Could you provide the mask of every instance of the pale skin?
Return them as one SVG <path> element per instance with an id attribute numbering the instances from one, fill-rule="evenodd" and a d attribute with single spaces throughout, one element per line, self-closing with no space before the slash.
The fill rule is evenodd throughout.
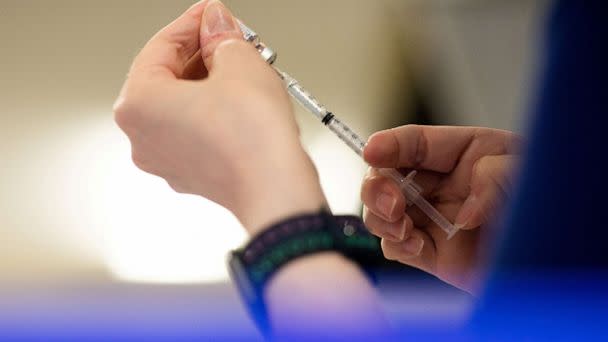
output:
<path id="1" fill-rule="evenodd" d="M 231 12 L 218 1 L 200 1 L 153 37 L 135 59 L 115 106 L 115 120 L 131 141 L 133 160 L 141 170 L 163 177 L 177 192 L 194 194 L 213 200 L 232 211 L 252 236 L 269 226 L 294 215 L 318 212 L 326 203 L 314 166 L 302 147 L 290 100 L 280 80 L 252 46 L 243 40 Z M 468 128 L 411 128 L 406 127 L 376 134 L 370 141 L 365 153 L 366 160 L 375 167 L 409 167 L 445 173 L 449 176 L 423 175 L 421 183 L 432 190 L 440 209 L 452 220 L 471 191 L 478 194 L 480 210 L 463 226 L 467 231 L 448 243 L 441 240 L 436 228 L 410 210 L 406 216 L 404 201 L 392 185 L 372 172 L 363 185 L 362 196 L 367 208 L 365 218 L 372 232 L 384 238 L 389 226 L 412 221 L 397 237 L 383 240 L 385 256 L 423 269 L 457 286 L 470 291 L 477 275 L 478 236 L 488 217 L 480 211 L 493 208 L 512 160 L 512 135 L 507 132 Z M 360 269 L 348 260 L 334 253 L 325 253 L 297 260 L 281 270 L 267 287 L 267 300 L 271 319 L 278 336 L 304 334 L 343 337 L 346 331 L 356 336 L 385 334 L 389 329 L 379 304 L 378 295 Z M 408 139 L 423 131 L 428 147 L 423 161 L 411 164 Z M 381 193 L 387 193 L 389 202 L 396 202 L 390 215 L 384 217 L 376 204 Z M 416 237 L 425 242 L 419 255 L 404 255 L 402 246 L 416 244 Z M 471 173 L 477 163 L 480 177 L 471 177 Z M 440 179 L 444 180 L 439 187 L 435 186 Z"/>

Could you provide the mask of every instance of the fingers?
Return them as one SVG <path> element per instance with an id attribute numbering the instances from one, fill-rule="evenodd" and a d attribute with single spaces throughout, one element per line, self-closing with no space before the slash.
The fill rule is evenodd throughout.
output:
<path id="1" fill-rule="evenodd" d="M 399 187 L 395 182 L 377 174 L 372 174 L 366 178 L 362 186 L 361 197 L 363 202 L 371 213 L 385 221 L 391 223 L 395 223 L 403 217 L 406 206 L 406 201 Z"/>
<path id="2" fill-rule="evenodd" d="M 199 36 L 201 17 L 209 1 L 205 0 L 194 5 L 178 18 L 155 35 L 145 46 L 135 59 L 132 65 L 128 78 L 123 86 L 117 99 L 114 104 L 115 121 L 128 134 L 141 123 L 139 119 L 143 110 L 142 106 L 151 107 L 157 107 L 156 100 L 164 97 L 168 94 L 183 94 L 181 87 L 173 82 L 165 82 L 169 80 L 182 79 L 186 73 L 189 78 L 197 78 L 192 69 L 193 60 L 200 48 Z M 177 102 L 173 98 L 171 102 Z"/>
<path id="3" fill-rule="evenodd" d="M 231 12 L 221 1 L 215 0 L 210 0 L 202 16 L 200 31 L 200 39 L 201 53 L 204 63 L 208 70 L 212 70 L 213 64 L 214 56 L 219 45 L 225 42 L 233 40 L 244 41 L 242 34 L 236 19 Z M 254 50 L 252 46 L 249 46 L 249 49 Z"/>
<path id="4" fill-rule="evenodd" d="M 130 76 L 135 77 L 140 75 L 155 76 L 166 78 L 181 78 L 188 61 L 196 54 L 200 47 L 199 35 L 201 23 L 201 17 L 209 0 L 198 2 L 173 22 L 164 28 L 159 32 L 149 41 L 136 58 L 131 68 Z"/>
<path id="5" fill-rule="evenodd" d="M 389 222 L 371 212 L 366 206 L 363 211 L 363 219 L 366 226 L 370 231 L 373 234 L 381 238 L 384 238 L 396 242 L 401 242 L 407 239 L 414 227 L 412 220 L 409 216 L 405 215 L 400 219 L 394 222 Z"/>
<path id="6" fill-rule="evenodd" d="M 261 60 L 255 49 L 249 44 L 245 44 L 239 27 L 231 12 L 218 0 L 204 0 L 194 5 L 178 18 L 159 32 L 149 41 L 136 58 L 131 68 L 130 77 L 143 76 L 157 76 L 165 78 L 176 78 L 199 79 L 205 76 L 205 71 L 200 63 L 192 58 L 199 53 L 207 69 L 211 69 L 214 57 L 220 45 L 225 42 L 235 40 L 243 42 L 243 50 L 249 50 L 247 56 L 256 55 Z"/>
<path id="7" fill-rule="evenodd" d="M 376 133 L 370 139 L 365 151 L 365 158 L 371 166 L 392 168 L 401 167 L 431 170 L 441 172 L 448 172 L 452 169 L 459 157 L 473 138 L 475 130 L 471 128 L 437 127 L 410 125 Z"/>
<path id="8" fill-rule="evenodd" d="M 381 168 L 411 168 L 446 173 L 452 171 L 472 143 L 484 132 L 492 134 L 484 134 L 490 139 L 499 140 L 499 143 L 492 141 L 493 145 L 503 145 L 509 143 L 505 137 L 510 136 L 510 133 L 495 130 L 465 127 L 449 127 L 408 125 L 376 133 L 370 139 L 366 147 L 364 155 L 365 159 L 371 166 Z"/>
<path id="9" fill-rule="evenodd" d="M 274 86 L 284 92 L 282 84 L 276 74 L 262 58 L 259 53 L 251 43 L 245 41 L 237 21 L 229 10 L 219 1 L 211 0 L 208 5 L 203 15 L 200 35 L 201 39 L 201 55 L 211 78 L 220 78 L 226 80 L 246 80 L 262 87 Z"/>
<path id="10" fill-rule="evenodd" d="M 485 156 L 478 160 L 474 165 L 471 176 L 471 189 L 470 194 L 463 204 L 456 217 L 455 222 L 456 227 L 460 229 L 473 229 L 489 221 L 498 212 L 506 194 L 509 192 L 509 176 L 517 157 L 513 156 Z"/>
<path id="11" fill-rule="evenodd" d="M 400 188 L 395 181 L 384 176 L 376 169 L 370 168 L 362 184 L 361 194 L 361 198 L 363 202 L 372 212 L 388 221 L 393 222 L 401 218 L 406 206 L 406 201 Z M 416 177 L 416 183 L 421 186 L 422 190 L 421 195 L 427 196 L 433 193 L 438 187 L 442 179 L 442 175 L 438 173 L 422 171 L 418 173 Z M 397 201 L 393 209 L 387 210 L 388 207 L 392 207 L 391 201 Z M 417 225 L 421 222 L 414 221 Z M 387 200 L 387 196 L 392 198 Z"/>
<path id="12" fill-rule="evenodd" d="M 434 274 L 434 268 L 436 253 L 434 244 L 429 235 L 418 229 L 413 229 L 410 234 L 410 237 L 404 241 L 397 242 L 382 238 L 381 245 L 385 259 L 396 261 L 422 270 L 429 273 Z"/>

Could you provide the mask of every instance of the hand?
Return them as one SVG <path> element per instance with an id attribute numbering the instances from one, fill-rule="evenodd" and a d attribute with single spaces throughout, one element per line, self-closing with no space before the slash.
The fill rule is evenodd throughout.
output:
<path id="1" fill-rule="evenodd" d="M 254 47 L 243 40 L 241 31 L 231 13 L 217 0 L 199 2 L 151 39 L 136 58 L 115 106 L 115 120 L 130 138 L 134 163 L 141 169 L 164 178 L 176 191 L 204 196 L 230 209 L 253 234 L 266 225 L 295 214 L 319 210 L 325 202 L 315 169 L 300 144 L 298 128 L 294 118 L 292 106 L 282 83 L 275 73 L 262 59 Z"/>
<path id="2" fill-rule="evenodd" d="M 364 158 L 374 168 L 400 168 L 405 174 L 413 169 L 419 171 L 416 182 L 424 188 L 424 196 L 449 220 L 462 230 L 453 239 L 448 241 L 445 233 L 416 207 L 406 207 L 405 199 L 396 183 L 380 175 L 377 170 L 371 169 L 361 188 L 364 205 L 364 220 L 369 229 L 376 235 L 382 238 L 382 248 L 386 257 L 423 270 L 459 288 L 474 293 L 481 280 L 483 265 L 482 245 L 487 226 L 498 212 L 510 190 L 511 172 L 517 160 L 516 152 L 521 138 L 510 132 L 481 128 L 449 127 L 428 127 L 411 125 L 377 133 L 371 137 L 365 150 Z"/>

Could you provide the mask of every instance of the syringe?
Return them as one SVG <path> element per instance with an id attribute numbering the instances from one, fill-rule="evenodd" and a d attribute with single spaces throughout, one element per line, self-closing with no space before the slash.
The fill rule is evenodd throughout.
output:
<path id="1" fill-rule="evenodd" d="M 338 119 L 333 113 L 329 111 L 301 86 L 297 80 L 273 65 L 276 60 L 277 55 L 272 49 L 261 43 L 258 35 L 252 30 L 241 22 L 239 22 L 242 31 L 246 40 L 254 44 L 262 56 L 275 70 L 285 83 L 289 93 L 297 102 L 314 115 L 333 132 L 356 153 L 363 158 L 363 153 L 366 143 L 359 135 L 354 132 L 345 124 Z M 421 195 L 422 189 L 414 180 L 417 172 L 413 171 L 404 177 L 397 169 L 378 169 L 381 174 L 395 181 L 399 186 L 409 204 L 415 205 L 443 230 L 447 233 L 450 240 L 459 230 L 440 213 Z"/>

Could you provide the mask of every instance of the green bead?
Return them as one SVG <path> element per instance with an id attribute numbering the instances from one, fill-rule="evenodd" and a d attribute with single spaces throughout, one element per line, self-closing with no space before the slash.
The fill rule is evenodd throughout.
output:
<path id="1" fill-rule="evenodd" d="M 280 263 L 283 259 L 284 261 L 284 253 L 281 249 L 277 249 L 272 253 L 271 258 L 275 264 Z"/>
<path id="2" fill-rule="evenodd" d="M 298 240 L 294 240 L 289 243 L 289 247 L 291 250 L 292 254 L 294 254 L 295 255 L 300 253 L 302 249 L 302 243 Z"/>
<path id="3" fill-rule="evenodd" d="M 315 247 L 315 240 L 313 236 L 311 236 L 307 238 L 307 242 L 309 250 L 310 249 L 314 249 Z"/>
<path id="4" fill-rule="evenodd" d="M 279 245 L 279 247 L 277 248 L 283 256 L 284 257 L 290 255 L 291 252 L 287 243 L 282 243 L 284 244 Z"/>

